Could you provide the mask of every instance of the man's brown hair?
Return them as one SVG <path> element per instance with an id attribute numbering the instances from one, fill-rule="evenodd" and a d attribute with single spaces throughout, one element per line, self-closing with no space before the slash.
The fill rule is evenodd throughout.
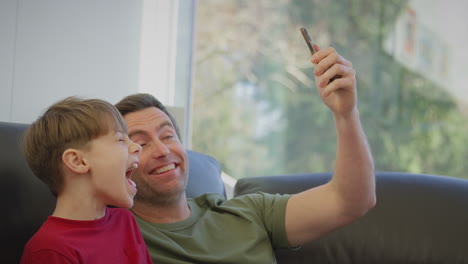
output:
<path id="1" fill-rule="evenodd" d="M 116 108 L 111 104 L 105 101 L 98 99 L 82 99 L 75 97 L 69 97 L 50 106 L 47 111 L 28 127 L 23 136 L 22 147 L 25 158 L 34 174 L 40 179 L 47 184 L 52 193 L 57 196 L 61 190 L 63 184 L 62 165 L 62 156 L 65 150 L 71 148 L 80 149 L 85 147 L 89 141 L 113 131 L 127 133 L 127 127 L 125 122 Z"/>
<path id="2" fill-rule="evenodd" d="M 124 98 L 115 105 L 122 115 L 123 116 L 129 113 L 135 112 L 146 109 L 146 108 L 155 107 L 159 109 L 165 113 L 170 119 L 173 125 L 179 140 L 183 141 L 180 134 L 179 128 L 175 119 L 172 115 L 162 103 L 153 96 L 149 94 L 143 93 L 139 93 L 128 96 Z"/>

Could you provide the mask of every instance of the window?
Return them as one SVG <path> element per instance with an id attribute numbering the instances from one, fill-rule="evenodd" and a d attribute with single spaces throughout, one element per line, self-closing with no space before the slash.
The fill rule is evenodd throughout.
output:
<path id="1" fill-rule="evenodd" d="M 461 1 L 389 1 L 351 0 L 347 1 L 301 0 L 293 1 L 281 0 L 263 1 L 229 0 L 223 1 L 205 0 L 197 2 L 195 30 L 195 48 L 193 81 L 192 149 L 215 156 L 221 161 L 225 172 L 235 178 L 277 174 L 331 171 L 335 157 L 335 131 L 331 113 L 316 94 L 309 53 L 299 31 L 300 26 L 306 27 L 314 41 L 323 47 L 333 46 L 346 58 L 352 61 L 357 72 L 359 107 L 362 122 L 370 144 L 378 171 L 400 171 L 466 177 L 468 149 L 468 97 L 467 50 L 464 46 L 468 41 L 468 18 L 463 10 L 468 10 L 468 3 Z"/>
<path id="2" fill-rule="evenodd" d="M 193 45 L 193 25 L 194 5 L 193 1 L 164 1 L 145 0 L 142 2 L 141 29 L 138 92 L 148 93 L 152 94 L 167 106 L 178 122 L 183 143 L 187 146 L 191 145 L 186 135 L 190 134 L 188 122 L 190 118 L 189 105 L 190 99 L 191 63 L 191 53 Z"/>

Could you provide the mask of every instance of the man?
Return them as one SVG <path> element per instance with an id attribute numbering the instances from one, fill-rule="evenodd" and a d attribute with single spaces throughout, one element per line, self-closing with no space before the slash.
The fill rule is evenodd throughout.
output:
<path id="1" fill-rule="evenodd" d="M 187 200 L 185 194 L 188 168 L 187 155 L 179 139 L 178 129 L 175 121 L 160 102 L 149 95 L 139 94 L 124 98 L 116 106 L 124 117 L 129 129 L 129 138 L 142 146 L 140 165 L 134 177 L 138 190 L 133 211 L 151 254 L 154 263 L 275 263 L 273 248 L 298 246 L 318 238 L 359 218 L 376 204 L 373 161 L 360 123 L 357 102 L 355 72 L 351 63 L 342 57 L 332 48 L 321 50 L 315 45 L 316 51 L 311 60 L 315 65 L 314 73 L 319 94 L 325 105 L 329 107 L 333 113 L 337 135 L 336 166 L 332 180 L 328 183 L 294 195 L 274 195 L 258 193 L 226 200 L 218 195 L 210 194 Z"/>

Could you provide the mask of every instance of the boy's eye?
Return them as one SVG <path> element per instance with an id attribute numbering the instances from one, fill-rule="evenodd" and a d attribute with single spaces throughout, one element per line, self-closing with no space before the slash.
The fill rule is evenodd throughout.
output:
<path id="1" fill-rule="evenodd" d="M 147 142 L 142 142 L 134 141 L 134 142 L 142 147 L 142 148 L 147 145 Z"/>

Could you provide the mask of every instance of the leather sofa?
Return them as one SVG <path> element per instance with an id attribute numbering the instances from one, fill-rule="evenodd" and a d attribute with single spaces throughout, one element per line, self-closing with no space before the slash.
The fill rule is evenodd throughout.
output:
<path id="1" fill-rule="evenodd" d="M 442 176 L 389 172 L 377 172 L 377 206 L 361 219 L 318 240 L 305 245 L 295 250 L 276 250 L 278 263 L 389 263 L 468 263 L 468 180 Z M 0 255 L 1 263 L 18 263 L 26 242 L 53 211 L 55 200 L 45 185 L 32 174 L 21 153 L 19 147 L 21 136 L 27 125 L 14 123 L 0 122 L 0 194 L 2 198 L 4 214 L 1 218 L 1 240 Z M 261 191 L 272 193 L 296 193 L 327 182 L 331 178 L 331 173 L 310 173 L 306 174 L 252 177 L 239 180 L 234 189 L 235 196 Z M 194 197 L 207 192 L 213 192 L 225 195 L 224 187 L 220 177 L 221 167 L 217 160 L 209 156 L 192 151 L 188 151 L 190 167 L 187 191 L 188 197 Z"/>

